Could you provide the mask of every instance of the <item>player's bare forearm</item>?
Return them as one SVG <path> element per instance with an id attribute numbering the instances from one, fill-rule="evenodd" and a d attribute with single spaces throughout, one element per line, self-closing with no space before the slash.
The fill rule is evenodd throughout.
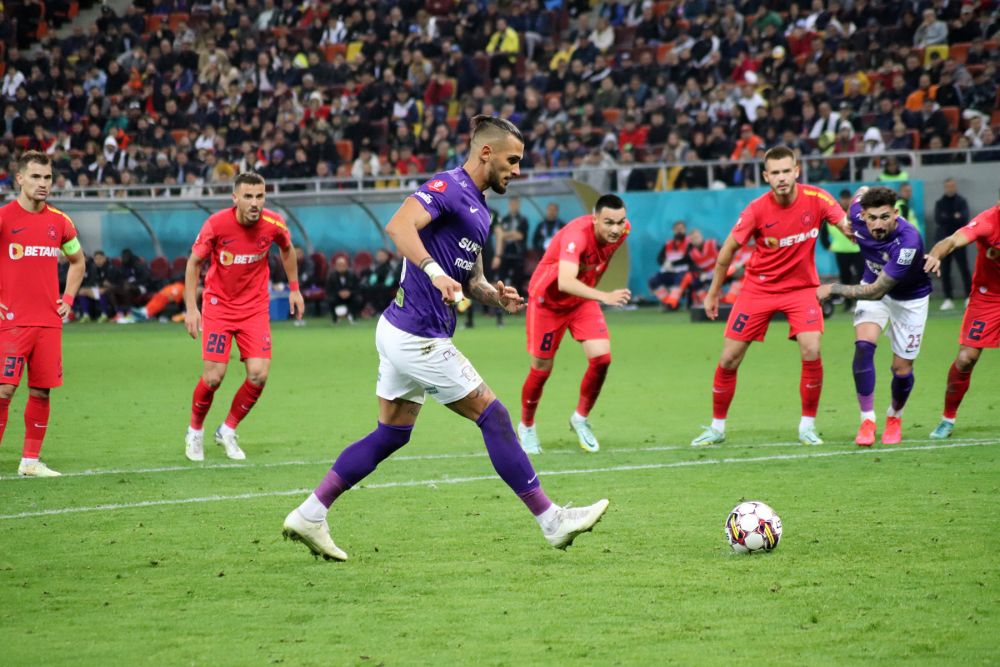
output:
<path id="1" fill-rule="evenodd" d="M 71 297 L 75 297 L 82 283 L 85 272 L 86 262 L 84 254 L 82 250 L 78 251 L 68 256 L 69 265 L 64 293 Z"/>
<path id="2" fill-rule="evenodd" d="M 719 251 L 714 269 L 711 283 L 709 289 L 709 293 L 716 295 L 720 292 L 727 276 L 728 269 L 732 262 L 736 252 L 740 247 L 740 243 L 730 234 L 725 240 Z"/>
<path id="3" fill-rule="evenodd" d="M 875 282 L 870 284 L 844 285 L 835 283 L 830 286 L 830 294 L 834 296 L 841 296 L 848 299 L 857 300 L 876 300 L 880 299 L 888 293 L 899 281 L 892 278 L 883 272 L 878 277 Z"/>
<path id="4" fill-rule="evenodd" d="M 192 253 L 188 258 L 185 270 L 185 276 L 184 297 L 187 312 L 192 312 L 197 311 L 197 290 L 200 279 L 200 267 L 204 259 Z"/>
<path id="5" fill-rule="evenodd" d="M 848 239 L 854 243 L 857 243 L 849 218 L 845 216 L 835 225 Z"/>
<path id="6" fill-rule="evenodd" d="M 289 283 L 298 282 L 297 263 L 297 257 L 291 244 L 287 249 L 280 249 L 280 255 L 285 273 Z"/>
<path id="7" fill-rule="evenodd" d="M 467 296 L 485 305 L 494 306 L 498 306 L 502 305 L 499 298 L 500 296 L 496 288 L 485 279 L 482 255 L 480 254 L 477 259 L 467 282 L 466 288 Z"/>

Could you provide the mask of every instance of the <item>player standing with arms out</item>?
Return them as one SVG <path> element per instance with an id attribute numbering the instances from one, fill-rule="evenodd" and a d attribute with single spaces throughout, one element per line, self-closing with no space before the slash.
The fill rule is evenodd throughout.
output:
<path id="1" fill-rule="evenodd" d="M 735 390 L 738 369 L 752 341 L 763 341 L 772 315 L 783 311 L 789 322 L 789 338 L 797 340 L 802 361 L 800 388 L 802 414 L 799 426 L 799 439 L 803 444 L 818 445 L 823 444 L 815 429 L 815 417 L 822 388 L 823 374 L 820 345 L 824 322 L 815 291 L 819 284 L 814 249 L 820 226 L 824 221 L 837 226 L 850 237 L 850 225 L 842 208 L 828 192 L 813 186 L 798 184 L 799 168 L 794 153 L 784 145 L 767 150 L 763 162 L 763 175 L 771 190 L 753 201 L 745 208 L 720 250 L 711 285 L 705 299 L 705 314 L 711 319 L 717 318 L 720 292 L 735 252 L 752 238 L 756 247 L 746 266 L 743 287 L 733 306 L 726 328 L 724 345 L 713 383 L 713 423 L 690 444 L 697 446 L 717 444 L 725 441 L 725 421 Z"/>
<path id="2" fill-rule="evenodd" d="M 242 460 L 247 458 L 238 444 L 237 427 L 259 399 L 267 379 L 271 356 L 271 341 L 269 319 L 269 275 L 268 254 L 273 243 L 278 245 L 291 292 L 289 298 L 290 312 L 300 320 L 304 312 L 304 301 L 298 285 L 297 261 L 288 228 L 280 215 L 265 208 L 265 181 L 258 173 L 246 172 L 236 176 L 232 198 L 234 206 L 215 213 L 206 220 L 194 244 L 186 267 L 184 293 L 186 306 L 185 325 L 192 338 L 202 340 L 204 371 L 194 391 L 190 424 L 185 438 L 187 458 L 192 461 L 204 460 L 203 424 L 217 390 L 225 376 L 233 342 L 237 345 L 246 368 L 246 379 L 235 395 L 226 420 L 215 432 L 215 439 L 230 459 Z M 202 261 L 210 257 L 212 261 L 206 276 L 202 300 L 203 314 L 197 308 L 197 292 Z"/>
<path id="3" fill-rule="evenodd" d="M 521 418 L 518 433 L 523 451 L 532 454 L 540 453 L 541 449 L 534 423 L 534 417 L 545 383 L 552 371 L 554 357 L 567 328 L 575 340 L 580 341 L 589 362 L 582 381 L 577 409 L 569 419 L 570 428 L 576 432 L 581 448 L 588 452 L 599 452 L 599 443 L 589 425 L 588 416 L 599 395 L 611 362 L 611 349 L 607 325 L 599 304 L 618 306 L 626 305 L 632 296 L 627 288 L 608 292 L 595 289 L 616 250 L 623 244 L 630 229 L 624 202 L 617 195 L 605 194 L 598 199 L 592 213 L 573 219 L 554 236 L 530 281 L 526 323 L 528 352 L 531 357 L 531 367 L 522 388 Z"/>
<path id="4" fill-rule="evenodd" d="M 817 298 L 821 301 L 837 295 L 856 301 L 854 323 L 856 335 L 853 371 L 857 395 L 861 411 L 861 422 L 855 441 L 858 446 L 872 446 L 876 433 L 874 394 L 876 376 L 874 357 L 879 335 L 885 330 L 890 339 L 893 352 L 891 398 L 882 439 L 883 444 L 899 444 L 901 440 L 901 413 L 914 386 L 913 363 L 919 353 L 927 318 L 932 283 L 922 267 L 924 249 L 919 230 L 900 215 L 896 206 L 897 194 L 888 187 L 863 187 L 851 202 L 849 216 L 865 265 L 860 285 L 826 284 L 817 289 Z"/>
<path id="5" fill-rule="evenodd" d="M 372 473 L 379 464 L 408 442 L 427 393 L 480 428 L 489 456 L 496 472 L 534 514 L 548 543 L 557 548 L 567 548 L 578 534 L 589 531 L 603 515 L 609 503 L 604 499 L 591 506 L 571 509 L 556 506 L 546 496 L 526 454 L 521 449 L 506 409 L 451 340 L 455 327 L 454 303 L 463 299 L 463 287 L 475 300 L 513 313 L 523 308 L 523 300 L 514 289 L 499 282 L 491 286 L 484 277 L 481 249 L 488 238 L 491 220 L 484 193 L 488 189 L 503 195 L 510 180 L 518 176 L 524 146 L 521 132 L 507 120 L 481 115 L 473 119 L 469 156 L 462 167 L 437 174 L 403 202 L 385 228 L 405 259 L 397 297 L 380 318 L 375 336 L 380 360 L 376 391 L 379 405 L 377 429 L 343 450 L 315 492 L 285 518 L 283 535 L 304 543 L 312 552 L 329 560 L 346 560 L 348 555 L 332 542 L 326 519 L 329 507 L 344 492 Z"/>
<path id="6" fill-rule="evenodd" d="M 957 355 L 949 371 L 942 420 L 929 436 L 935 439 L 948 438 L 953 431 L 958 408 L 969 387 L 972 372 L 984 348 L 1000 348 L 1000 203 L 981 213 L 966 225 L 933 246 L 926 258 L 924 268 L 939 275 L 941 260 L 957 249 L 976 242 L 978 252 L 972 282 L 972 293 L 963 319 Z"/>
<path id="7" fill-rule="evenodd" d="M 62 384 L 61 332 L 63 320 L 70 312 L 85 271 L 85 259 L 73 223 L 67 215 L 47 203 L 53 179 L 51 158 L 43 153 L 28 150 L 19 160 L 15 180 L 20 190 L 16 199 L 0 209 L 0 312 L 0 441 L 7 425 L 10 402 L 27 366 L 29 394 L 24 413 L 25 433 L 21 461 L 18 468 L 19 476 L 52 477 L 61 475 L 38 460 L 46 432 L 50 411 L 49 390 Z M 59 296 L 58 259 L 60 251 L 68 257 L 69 265 L 64 294 Z"/>

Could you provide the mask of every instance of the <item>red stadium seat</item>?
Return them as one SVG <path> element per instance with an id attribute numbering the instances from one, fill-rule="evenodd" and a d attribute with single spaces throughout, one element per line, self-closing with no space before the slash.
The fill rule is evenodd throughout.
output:
<path id="1" fill-rule="evenodd" d="M 335 143 L 338 153 L 342 162 L 347 163 L 353 161 L 353 143 L 349 140 L 337 140 Z"/>
<path id="2" fill-rule="evenodd" d="M 364 251 L 359 251 L 354 255 L 353 262 L 353 268 L 356 274 L 360 275 L 371 267 L 373 263 L 373 258 L 370 252 Z"/>
<path id="3" fill-rule="evenodd" d="M 151 277 L 155 280 L 160 281 L 164 281 L 169 278 L 170 270 L 170 264 L 166 257 L 161 256 L 157 256 L 152 259 L 149 266 Z"/>
<path id="4" fill-rule="evenodd" d="M 174 129 L 170 133 L 175 143 L 180 144 L 184 138 L 188 136 L 188 129 Z"/>
<path id="5" fill-rule="evenodd" d="M 171 31 L 176 32 L 180 24 L 183 23 L 187 25 L 190 18 L 188 12 L 177 12 L 169 14 L 168 24 Z"/>
<path id="6" fill-rule="evenodd" d="M 145 17 L 145 33 L 149 34 L 159 30 L 165 16 L 161 14 L 152 14 Z"/>
<path id="7" fill-rule="evenodd" d="M 316 281 L 321 284 L 325 283 L 329 269 L 329 265 L 325 255 L 319 252 L 313 252 L 310 256 L 313 262 Z"/>
<path id="8" fill-rule="evenodd" d="M 940 108 L 942 112 L 948 120 L 950 128 L 953 132 L 959 129 L 961 115 L 960 108 L 956 106 L 945 106 Z"/>
<path id="9" fill-rule="evenodd" d="M 949 58 L 963 65 L 967 59 L 967 54 L 971 44 L 967 42 L 963 42 L 950 45 Z"/>
<path id="10" fill-rule="evenodd" d="M 617 125 L 620 119 L 622 111 L 617 108 L 607 108 L 602 110 L 602 114 L 606 124 Z"/>
<path id="11" fill-rule="evenodd" d="M 996 131 L 996 130 L 1000 130 L 1000 109 L 992 111 L 990 123 L 992 128 Z"/>
<path id="12" fill-rule="evenodd" d="M 346 54 L 347 48 L 346 44 L 339 43 L 335 44 L 327 44 L 323 46 L 324 58 L 326 62 L 333 62 L 333 61 L 338 53 L 343 55 Z"/>
<path id="13" fill-rule="evenodd" d="M 183 280 L 186 270 L 187 260 L 187 256 L 178 256 L 173 261 L 171 267 L 171 278 L 175 280 Z"/>

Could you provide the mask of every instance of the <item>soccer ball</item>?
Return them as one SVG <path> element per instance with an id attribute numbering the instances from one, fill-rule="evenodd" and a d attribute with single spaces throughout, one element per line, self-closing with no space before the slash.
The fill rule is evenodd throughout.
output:
<path id="1" fill-rule="evenodd" d="M 771 551 L 777 547 L 782 533 L 781 519 L 769 505 L 759 501 L 748 501 L 740 504 L 733 509 L 726 520 L 724 528 L 727 541 L 734 551 L 741 553 L 752 553 L 760 551 Z"/>

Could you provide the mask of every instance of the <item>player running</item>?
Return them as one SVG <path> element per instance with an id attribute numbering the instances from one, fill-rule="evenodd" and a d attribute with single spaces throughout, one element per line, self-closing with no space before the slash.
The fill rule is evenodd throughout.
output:
<path id="1" fill-rule="evenodd" d="M 506 408 L 452 342 L 456 319 L 452 305 L 463 299 L 463 289 L 475 300 L 514 313 L 523 308 L 523 301 L 515 289 L 499 282 L 491 286 L 484 277 L 481 250 L 489 235 L 490 213 L 483 193 L 488 189 L 503 195 L 510 180 L 518 176 L 524 137 L 510 121 L 483 115 L 474 117 L 469 156 L 462 167 L 437 174 L 404 201 L 385 228 L 405 259 L 397 297 L 380 318 L 375 335 L 380 361 L 376 392 L 379 404 L 377 429 L 343 450 L 315 492 L 285 518 L 283 535 L 304 543 L 312 552 L 329 560 L 347 560 L 347 554 L 332 542 L 326 519 L 329 507 L 344 492 L 373 472 L 378 464 L 407 443 L 427 394 L 480 427 L 493 468 L 535 516 L 547 541 L 556 548 L 567 548 L 578 534 L 591 530 L 610 504 L 604 499 L 590 506 L 570 509 L 556 506 L 546 496 L 526 454 L 521 450 Z"/>
<path id="2" fill-rule="evenodd" d="M 872 446 L 876 433 L 876 419 L 874 409 L 874 392 L 876 380 L 874 357 L 879 335 L 884 331 L 889 336 L 893 350 L 891 400 L 882 437 L 882 444 L 899 444 L 901 440 L 902 411 L 914 386 L 913 363 L 919 353 L 927 318 L 931 285 L 928 275 L 922 268 L 923 244 L 919 231 L 899 214 L 896 204 L 899 195 L 887 187 L 862 187 L 850 204 L 849 219 L 866 265 L 861 285 L 824 284 L 817 289 L 817 297 L 821 302 L 830 297 L 839 295 L 856 302 L 854 320 L 856 334 L 853 373 L 861 414 L 861 422 L 855 441 L 858 446 Z"/>
<path id="3" fill-rule="evenodd" d="M 569 419 L 570 428 L 576 432 L 581 448 L 588 452 L 599 452 L 599 444 L 589 425 L 588 416 L 599 395 L 611 362 L 611 349 L 607 325 L 600 304 L 619 306 L 626 305 L 632 296 L 628 289 L 605 291 L 595 289 L 614 253 L 625 241 L 630 229 L 624 202 L 617 195 L 605 194 L 596 201 L 593 213 L 576 218 L 560 230 L 553 238 L 530 281 L 526 321 L 528 353 L 531 357 L 531 367 L 522 388 L 521 415 L 518 431 L 521 447 L 529 454 L 541 453 L 541 449 L 534 423 L 534 417 L 545 383 L 552 371 L 554 357 L 567 328 L 575 339 L 581 342 L 589 363 L 580 387 L 580 396 L 576 410 Z"/>
<path id="4" fill-rule="evenodd" d="M 15 180 L 20 190 L 17 198 L 0 209 L 0 307 L 0 441 L 7 425 L 9 405 L 27 365 L 29 394 L 24 413 L 25 432 L 21 459 L 18 469 L 19 476 L 52 477 L 61 475 L 39 460 L 50 412 L 49 390 L 62 385 L 61 331 L 64 318 L 68 316 L 85 271 L 85 258 L 74 226 L 68 215 L 46 203 L 53 179 L 51 158 L 43 152 L 29 151 L 24 153 L 18 163 Z M 60 251 L 68 257 L 69 265 L 64 293 L 59 296 L 58 259 Z"/>
<path id="5" fill-rule="evenodd" d="M 738 369 L 752 341 L 763 341 L 773 313 L 784 312 L 789 322 L 789 338 L 797 340 L 802 361 L 800 388 L 802 414 L 799 426 L 799 439 L 803 444 L 818 445 L 823 444 L 815 429 L 815 420 L 823 379 L 820 345 L 824 322 L 814 289 L 819 285 L 814 249 L 819 227 L 824 221 L 837 225 L 846 235 L 850 235 L 850 225 L 842 208 L 828 192 L 814 186 L 797 184 L 799 169 L 794 153 L 788 147 L 778 146 L 767 151 L 763 161 L 763 175 L 771 190 L 750 203 L 744 210 L 720 250 L 711 285 L 705 299 L 705 314 L 712 320 L 718 316 L 720 292 L 735 252 L 752 238 L 756 247 L 746 267 L 744 285 L 732 309 L 726 328 L 724 345 L 713 383 L 713 419 L 711 425 L 690 443 L 694 446 L 718 444 L 725 441 L 725 421 L 735 390 Z"/>
<path id="6" fill-rule="evenodd" d="M 1000 202 L 995 206 L 979 214 L 965 226 L 933 246 L 926 258 L 924 268 L 939 275 L 941 260 L 957 249 L 974 242 L 979 245 L 972 283 L 972 292 L 963 319 L 957 356 L 949 370 L 942 420 L 929 436 L 935 439 L 949 438 L 953 431 L 958 408 L 969 387 L 972 372 L 984 348 L 997 348 L 1000 344 Z"/>
<path id="7" fill-rule="evenodd" d="M 288 228 L 281 216 L 265 207 L 265 181 L 258 173 L 246 172 L 236 176 L 232 197 L 234 206 L 215 213 L 206 220 L 194 244 L 186 267 L 184 293 L 186 306 L 185 325 L 192 338 L 201 337 L 205 370 L 194 391 L 190 424 L 185 438 L 187 458 L 192 461 L 204 460 L 204 420 L 212 404 L 214 394 L 225 376 L 233 342 L 237 345 L 246 368 L 246 379 L 235 395 L 225 422 L 215 431 L 215 439 L 230 459 L 241 460 L 247 458 L 238 444 L 237 427 L 259 399 L 267 379 L 271 356 L 271 341 L 269 321 L 269 275 L 268 254 L 273 243 L 278 245 L 282 262 L 289 280 L 291 313 L 301 320 L 305 303 L 299 289 L 296 258 Z M 202 300 L 203 314 L 198 309 L 197 294 L 201 265 L 210 256 L 212 261 L 205 278 Z"/>

